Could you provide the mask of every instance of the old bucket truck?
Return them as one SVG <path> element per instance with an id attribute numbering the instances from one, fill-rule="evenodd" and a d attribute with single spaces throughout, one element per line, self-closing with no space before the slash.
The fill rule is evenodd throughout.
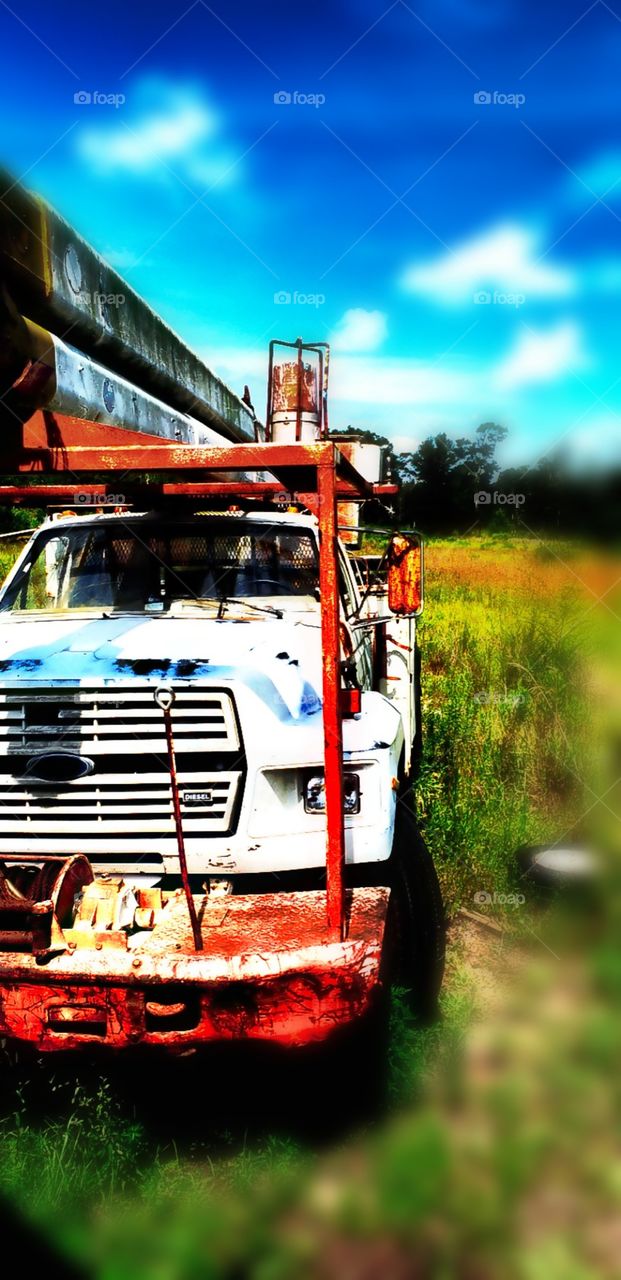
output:
<path id="1" fill-rule="evenodd" d="M 156 1046 L 178 1052 L 215 1040 L 257 1039 L 291 1046 L 327 1039 L 338 1026 L 362 1025 L 393 977 L 408 988 L 419 1011 L 431 1010 L 442 978 L 443 909 L 434 868 L 416 828 L 411 797 L 412 744 L 419 730 L 415 680 L 416 619 L 422 608 L 422 547 L 416 533 L 393 535 L 371 589 L 364 583 L 351 550 L 361 503 L 395 491 L 382 478 L 380 450 L 353 440 L 334 443 L 327 430 L 328 351 L 320 343 L 271 343 L 266 424 L 259 424 L 248 398 L 235 396 L 55 212 L 17 184 L 0 201 L 1 391 L 0 497 L 4 503 L 47 509 L 52 514 L 27 543 L 0 592 L 0 1034 L 43 1051 Z"/>

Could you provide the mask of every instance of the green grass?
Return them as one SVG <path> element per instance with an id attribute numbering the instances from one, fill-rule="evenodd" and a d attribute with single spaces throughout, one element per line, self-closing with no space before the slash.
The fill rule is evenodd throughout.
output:
<path id="1" fill-rule="evenodd" d="M 492 598 L 484 601 L 468 599 L 446 587 L 440 589 L 420 630 L 423 655 L 422 708 L 425 746 L 417 791 L 418 817 L 442 873 L 448 909 L 466 903 L 476 891 L 508 890 L 515 886 L 517 870 L 513 852 L 522 844 L 556 840 L 578 812 L 586 746 L 582 731 L 584 712 L 579 631 L 568 629 L 566 608 L 561 601 Z"/>
<path id="2" fill-rule="evenodd" d="M 54 1075 L 54 1068 L 37 1067 L 41 1075 L 45 1070 L 49 1111 L 39 1126 L 33 1127 L 31 1109 L 38 1101 L 24 1064 L 5 1069 L 5 1104 L 9 1100 L 13 1083 L 13 1107 L 1 1124 L 2 1158 L 0 1169 L 0 1189 L 6 1196 L 27 1197 L 31 1213 L 51 1219 L 69 1203 L 78 1207 L 98 1197 L 112 1195 L 135 1182 L 136 1169 L 144 1148 L 144 1134 L 140 1125 L 129 1122 L 104 1075 L 86 1085 L 76 1079 L 69 1092 Z"/>
<path id="3" fill-rule="evenodd" d="M 12 567 L 24 544 L 22 539 L 13 541 L 9 538 L 0 540 L 0 581 L 3 581 Z"/>

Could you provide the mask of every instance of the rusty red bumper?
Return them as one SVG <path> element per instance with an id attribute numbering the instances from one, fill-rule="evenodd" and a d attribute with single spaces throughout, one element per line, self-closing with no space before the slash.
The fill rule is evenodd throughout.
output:
<path id="1" fill-rule="evenodd" d="M 388 889 L 356 889 L 347 894 L 347 937 L 340 942 L 327 930 L 324 892 L 229 897 L 207 906 L 197 899 L 205 950 L 193 952 L 187 909 L 180 899 L 170 905 L 155 929 L 130 936 L 127 950 L 89 946 L 41 960 L 30 954 L 0 951 L 0 1034 L 47 1051 L 103 1046 L 116 1049 L 140 1045 L 160 1046 L 176 1052 L 211 1041 L 255 1039 L 291 1046 L 324 1039 L 337 1027 L 354 1021 L 365 1013 L 378 990 Z"/>

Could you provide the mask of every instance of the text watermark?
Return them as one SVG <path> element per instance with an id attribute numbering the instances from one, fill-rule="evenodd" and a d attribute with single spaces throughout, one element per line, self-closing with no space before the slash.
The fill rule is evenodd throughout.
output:
<path id="1" fill-rule="evenodd" d="M 281 106 L 295 105 L 310 106 L 318 108 L 324 105 L 326 100 L 325 94 L 312 92 L 306 93 L 297 90 L 292 92 L 281 90 L 275 92 L 273 96 L 274 104 Z"/>
<path id="2" fill-rule="evenodd" d="M 474 104 L 480 106 L 510 106 L 517 109 L 524 105 L 526 98 L 524 94 L 511 92 L 508 93 L 496 90 L 492 91 L 479 90 L 474 93 L 473 98 Z"/>
<path id="3" fill-rule="evenodd" d="M 518 893 L 504 893 L 480 891 L 474 894 L 474 903 L 479 906 L 485 905 L 500 906 L 509 906 L 513 907 L 525 905 L 526 900 L 525 895 Z"/>
<path id="4" fill-rule="evenodd" d="M 73 495 L 73 501 L 74 505 L 82 507 L 89 506 L 99 507 L 104 505 L 121 506 L 127 505 L 126 495 L 122 494 L 96 493 L 81 491 L 76 491 Z"/>
<path id="5" fill-rule="evenodd" d="M 515 292 L 505 292 L 497 290 L 492 291 L 484 290 L 479 290 L 474 293 L 473 298 L 474 303 L 478 305 L 501 305 L 512 306 L 516 308 L 523 306 L 526 301 L 526 297 L 523 293 Z"/>
<path id="6" fill-rule="evenodd" d="M 324 294 L 320 293 L 306 293 L 299 291 L 278 290 L 274 294 L 274 303 L 278 305 L 313 306 L 317 308 L 325 304 L 326 299 Z"/>
<path id="7" fill-rule="evenodd" d="M 505 493 L 498 491 L 480 491 L 474 494 L 474 502 L 475 506 L 497 505 L 502 506 L 506 505 L 519 507 L 525 503 L 526 499 L 525 495 L 521 493 Z"/>
<path id="8" fill-rule="evenodd" d="M 73 100 L 75 105 L 86 106 L 110 106 L 117 109 L 125 104 L 126 100 L 126 96 L 121 93 L 108 93 L 97 90 L 93 91 L 79 90 L 74 93 Z"/>

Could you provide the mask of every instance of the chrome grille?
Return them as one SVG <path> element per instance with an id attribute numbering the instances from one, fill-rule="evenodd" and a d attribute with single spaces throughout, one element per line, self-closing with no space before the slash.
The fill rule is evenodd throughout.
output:
<path id="1" fill-rule="evenodd" d="M 94 775 L 59 787 L 32 783 L 27 786 L 5 775 L 0 778 L 0 823 L 3 841 L 13 833 L 32 836 L 63 836 L 77 829 L 81 838 L 136 837 L 175 834 L 170 785 L 162 773 L 141 773 L 134 777 L 110 775 L 97 779 Z M 242 771 L 218 771 L 217 773 L 179 774 L 184 832 L 188 838 L 194 835 L 226 832 L 230 827 Z M 199 804 L 183 801 L 184 793 L 210 797 Z"/>
<path id="2" fill-rule="evenodd" d="M 3 687 L 0 691 L 0 755 L 17 753 L 30 755 L 48 750 L 66 749 L 88 755 L 134 753 L 142 746 L 152 751 L 166 751 L 166 743 L 162 713 L 154 701 L 154 686 L 118 685 L 94 689 L 83 687 Z M 172 723 L 177 751 L 239 751 L 240 741 L 231 698 L 228 694 L 193 685 L 175 689 Z"/>
<path id="3" fill-rule="evenodd" d="M 159 853 L 176 849 L 174 821 L 163 717 L 153 698 L 155 685 L 119 684 L 104 687 L 3 685 L 0 689 L 0 851 L 33 848 L 89 851 L 106 850 L 114 857 L 120 855 L 119 866 L 137 847 Z M 190 842 L 202 836 L 226 835 L 233 830 L 241 796 L 245 766 L 233 701 L 228 693 L 197 684 L 180 687 L 176 685 L 172 717 L 185 836 Z M 76 752 L 93 760 L 94 772 L 71 782 L 52 783 L 36 780 L 34 762 L 39 755 L 58 751 Z"/>

